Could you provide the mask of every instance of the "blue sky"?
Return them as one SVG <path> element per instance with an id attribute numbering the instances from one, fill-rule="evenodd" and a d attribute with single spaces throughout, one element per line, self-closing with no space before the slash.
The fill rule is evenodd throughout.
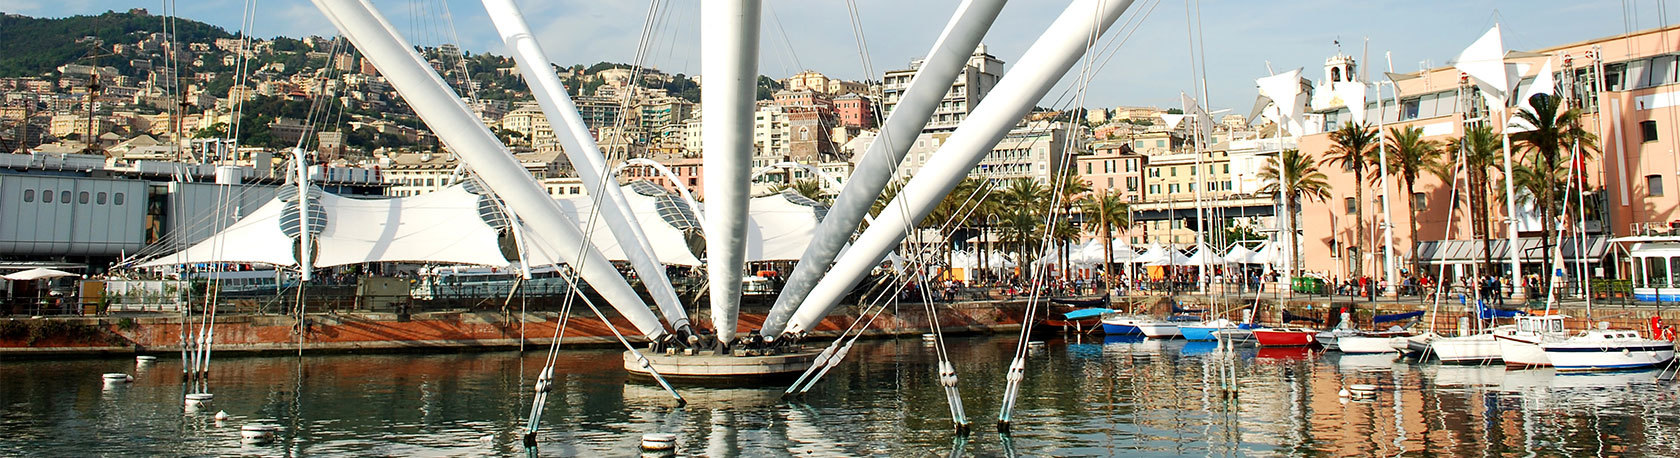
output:
<path id="1" fill-rule="evenodd" d="M 1630 0 L 1626 2 L 1541 0 L 1513 1 L 1199 0 L 1210 105 L 1246 114 L 1255 96 L 1252 80 L 1266 75 L 1268 61 L 1277 72 L 1300 67 L 1317 80 L 1323 60 L 1337 51 L 1337 39 L 1343 52 L 1360 58 L 1368 37 L 1372 75 L 1387 69 L 1383 52 L 1391 52 L 1395 71 L 1416 71 L 1423 60 L 1440 66 L 1497 21 L 1503 24 L 1508 49 L 1534 49 L 1660 26 L 1666 11 L 1658 0 Z M 1189 22 L 1196 17 L 1197 0 L 1181 0 L 1138 0 L 1108 36 L 1120 36 L 1122 24 L 1154 7 L 1101 71 L 1092 76 L 1085 106 L 1137 105 L 1176 106 L 1180 90 L 1192 94 L 1199 75 L 1190 70 Z M 767 0 L 764 12 L 760 72 L 779 78 L 807 68 L 854 80 L 867 76 L 842 0 Z M 649 2 L 625 0 L 519 0 L 554 62 L 565 64 L 632 60 Z M 908 61 L 926 52 L 958 1 L 954 0 L 856 0 L 875 73 L 906 66 Z M 480 2 L 472 0 L 371 0 L 415 44 L 453 43 L 443 11 L 448 11 L 461 44 L 471 51 L 505 54 Z M 667 1 L 668 10 L 649 49 L 647 63 L 673 73 L 698 72 L 698 0 Z M 1061 0 L 1016 0 L 1007 6 L 985 40 L 991 53 L 1009 63 L 1015 61 L 1067 3 Z M 331 35 L 332 28 L 307 0 L 258 1 L 254 36 Z M 0 11 L 52 17 L 145 7 L 158 14 L 161 3 L 102 0 L 0 0 Z M 179 2 L 180 16 L 238 30 L 245 2 L 204 0 Z M 1056 90 L 1041 105 L 1050 105 L 1062 90 Z"/>

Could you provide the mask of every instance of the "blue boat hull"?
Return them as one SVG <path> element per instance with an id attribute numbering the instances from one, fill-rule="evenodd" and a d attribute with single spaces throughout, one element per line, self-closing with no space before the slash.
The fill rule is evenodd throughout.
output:
<path id="1" fill-rule="evenodd" d="M 1104 323 L 1102 326 L 1106 335 L 1130 335 L 1141 334 L 1141 330 L 1137 326 L 1124 325 L 1120 325 Z"/>
<path id="2" fill-rule="evenodd" d="M 1223 328 L 1210 326 L 1206 327 L 1188 326 L 1180 326 L 1181 332 L 1184 338 L 1190 341 L 1213 341 L 1217 339 L 1212 333 Z"/>

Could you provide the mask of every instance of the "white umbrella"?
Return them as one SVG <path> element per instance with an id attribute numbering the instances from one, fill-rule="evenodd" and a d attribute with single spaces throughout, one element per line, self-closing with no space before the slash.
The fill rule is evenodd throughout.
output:
<path id="1" fill-rule="evenodd" d="M 41 268 L 34 268 L 27 270 L 17 272 L 3 276 L 5 279 L 17 281 L 24 281 L 53 278 L 80 276 L 77 274 L 53 269 Z"/>

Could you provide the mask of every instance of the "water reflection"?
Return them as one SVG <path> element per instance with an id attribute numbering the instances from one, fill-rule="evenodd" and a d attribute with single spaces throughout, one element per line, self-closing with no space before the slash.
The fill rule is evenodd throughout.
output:
<path id="1" fill-rule="evenodd" d="M 1117 338 L 1053 341 L 1030 356 L 1011 438 L 992 432 L 1005 366 L 1015 344 L 1011 338 L 953 339 L 950 351 L 957 362 L 968 415 L 977 422 L 975 435 L 955 437 L 930 350 L 915 339 L 859 343 L 849 360 L 797 404 L 780 401 L 780 386 L 757 389 L 685 388 L 689 406 L 678 408 L 659 387 L 626 382 L 613 350 L 562 351 L 554 390 L 539 437 L 541 456 L 633 455 L 642 433 L 675 433 L 680 453 L 719 456 L 790 454 L 805 456 L 911 455 L 984 456 L 1093 455 L 1393 455 L 1397 454 L 1680 455 L 1676 392 L 1653 371 L 1562 375 L 1553 371 L 1420 364 L 1384 355 L 1325 354 L 1302 348 L 1220 350 L 1214 343 Z M 483 353 L 471 354 L 217 358 L 207 390 L 216 394 L 214 407 L 204 414 L 185 413 L 179 361 L 166 359 L 140 369 L 131 360 L 5 361 L 0 370 L 0 455 L 507 455 L 523 453 L 517 432 L 529 408 L 532 371 L 542 366 L 542 354 Z M 240 442 L 238 426 L 259 421 L 281 425 L 280 437 L 265 446 Z M 1378 391 L 1370 398 L 1344 398 L 1338 393 L 1351 384 L 1374 384 Z M 107 388 L 98 378 L 104 372 L 132 372 L 135 382 Z M 208 414 L 226 409 L 234 418 L 218 423 Z"/>

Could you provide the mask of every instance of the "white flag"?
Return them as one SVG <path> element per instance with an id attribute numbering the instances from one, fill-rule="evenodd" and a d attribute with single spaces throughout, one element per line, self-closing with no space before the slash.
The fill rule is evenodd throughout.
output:
<path id="1" fill-rule="evenodd" d="M 1480 38 L 1474 42 L 1449 63 L 1450 64 L 1476 81 L 1491 102 L 1498 101 L 1498 106 L 1503 107 L 1506 93 L 1510 88 L 1504 58 L 1504 51 L 1499 27 L 1497 24 Z"/>
<path id="2" fill-rule="evenodd" d="M 1535 95 L 1544 93 L 1550 95 L 1555 92 L 1556 82 L 1552 72 L 1552 63 L 1549 57 L 1541 68 L 1534 81 L 1522 94 L 1517 104 L 1517 108 L 1513 110 L 1508 122 L 1508 126 L 1513 133 L 1530 131 L 1536 127 L 1516 115 L 1523 111 L 1532 109 L 1529 99 Z"/>

